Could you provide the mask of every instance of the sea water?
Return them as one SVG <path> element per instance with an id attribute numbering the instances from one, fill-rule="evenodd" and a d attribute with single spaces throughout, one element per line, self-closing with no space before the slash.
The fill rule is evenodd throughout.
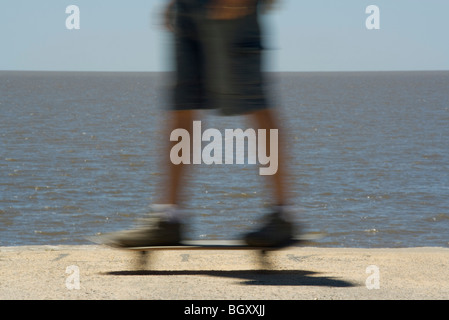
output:
<path id="1" fill-rule="evenodd" d="M 294 216 L 304 232 L 322 232 L 328 235 L 314 245 L 333 247 L 382 247 L 449 246 L 449 71 L 423 72 L 372 72 L 282 73 L 269 74 L 270 84 L 268 88 L 271 104 L 277 111 L 287 146 L 286 167 L 288 191 Z M 165 174 L 160 160 L 169 139 L 166 128 L 170 83 L 166 74 L 152 73 L 12 72 L 3 70 L 0 74 L 0 246 L 56 244 L 87 244 L 86 236 L 134 227 L 136 220 L 144 216 L 160 194 L 166 192 L 162 187 Z M 184 194 L 189 239 L 233 239 L 258 226 L 260 218 L 267 214 L 272 201 L 270 177 L 259 175 L 257 165 L 200 165 L 189 166 Z M 204 126 L 220 129 L 251 128 L 252 124 L 245 116 L 223 117 L 212 111 L 199 113 Z"/>

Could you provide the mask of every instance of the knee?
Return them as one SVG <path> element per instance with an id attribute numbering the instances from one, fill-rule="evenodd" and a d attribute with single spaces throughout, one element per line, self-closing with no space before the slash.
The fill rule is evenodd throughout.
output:
<path id="1" fill-rule="evenodd" d="M 194 110 L 178 110 L 174 111 L 171 111 L 172 123 L 172 128 L 175 129 L 179 128 L 188 130 L 190 132 L 192 129 L 193 120 L 194 114 Z"/>

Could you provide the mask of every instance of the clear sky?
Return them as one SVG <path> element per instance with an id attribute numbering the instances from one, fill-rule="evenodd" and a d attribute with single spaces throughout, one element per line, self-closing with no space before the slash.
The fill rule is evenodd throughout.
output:
<path id="1" fill-rule="evenodd" d="M 358 71 L 409 70 L 449 70 L 449 0 L 280 0 L 279 8 L 263 18 L 267 34 L 266 45 L 269 53 L 265 69 L 273 71 Z M 74 71 L 164 71 L 170 68 L 170 34 L 161 27 L 160 13 L 166 0 L 0 0 L 0 70 L 51 70 Z M 71 4 L 80 8 L 80 30 L 70 30 L 66 29 L 66 8 Z M 364 12 L 369 5 L 376 5 L 380 11 L 379 19 L 380 29 L 368 30 L 364 21 L 371 15 Z"/>

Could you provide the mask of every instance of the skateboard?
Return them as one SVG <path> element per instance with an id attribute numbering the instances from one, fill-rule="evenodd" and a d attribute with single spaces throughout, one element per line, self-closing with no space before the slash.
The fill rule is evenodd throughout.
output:
<path id="1" fill-rule="evenodd" d="M 247 245 L 243 240 L 190 240 L 182 241 L 179 245 L 165 246 L 153 246 L 131 247 L 118 247 L 110 245 L 103 241 L 101 236 L 93 238 L 89 238 L 89 240 L 97 243 L 106 245 L 115 248 L 134 252 L 138 253 L 137 266 L 142 271 L 148 264 L 150 253 L 157 251 L 178 250 L 242 250 L 257 251 L 259 254 L 261 264 L 265 266 L 269 265 L 267 258 L 268 252 L 285 249 L 291 247 L 300 246 L 306 243 L 320 239 L 325 235 L 322 233 L 306 233 L 294 238 L 290 241 L 280 246 L 272 246 L 268 247 L 252 246 Z"/>

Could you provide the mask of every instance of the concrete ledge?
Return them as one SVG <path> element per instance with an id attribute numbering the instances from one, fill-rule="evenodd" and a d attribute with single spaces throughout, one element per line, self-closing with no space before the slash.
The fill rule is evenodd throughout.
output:
<path id="1" fill-rule="evenodd" d="M 269 255 L 270 266 L 259 264 L 257 252 L 248 251 L 199 251 L 160 251 L 152 253 L 150 264 L 145 270 L 136 269 L 137 253 L 91 245 L 81 246 L 40 246 L 0 247 L 0 299 L 46 299 L 81 299 L 85 300 L 114 299 L 211 300 L 241 300 L 354 299 L 449 299 L 449 249 L 431 247 L 395 249 L 316 248 L 310 247 L 294 248 L 273 252 Z"/>

